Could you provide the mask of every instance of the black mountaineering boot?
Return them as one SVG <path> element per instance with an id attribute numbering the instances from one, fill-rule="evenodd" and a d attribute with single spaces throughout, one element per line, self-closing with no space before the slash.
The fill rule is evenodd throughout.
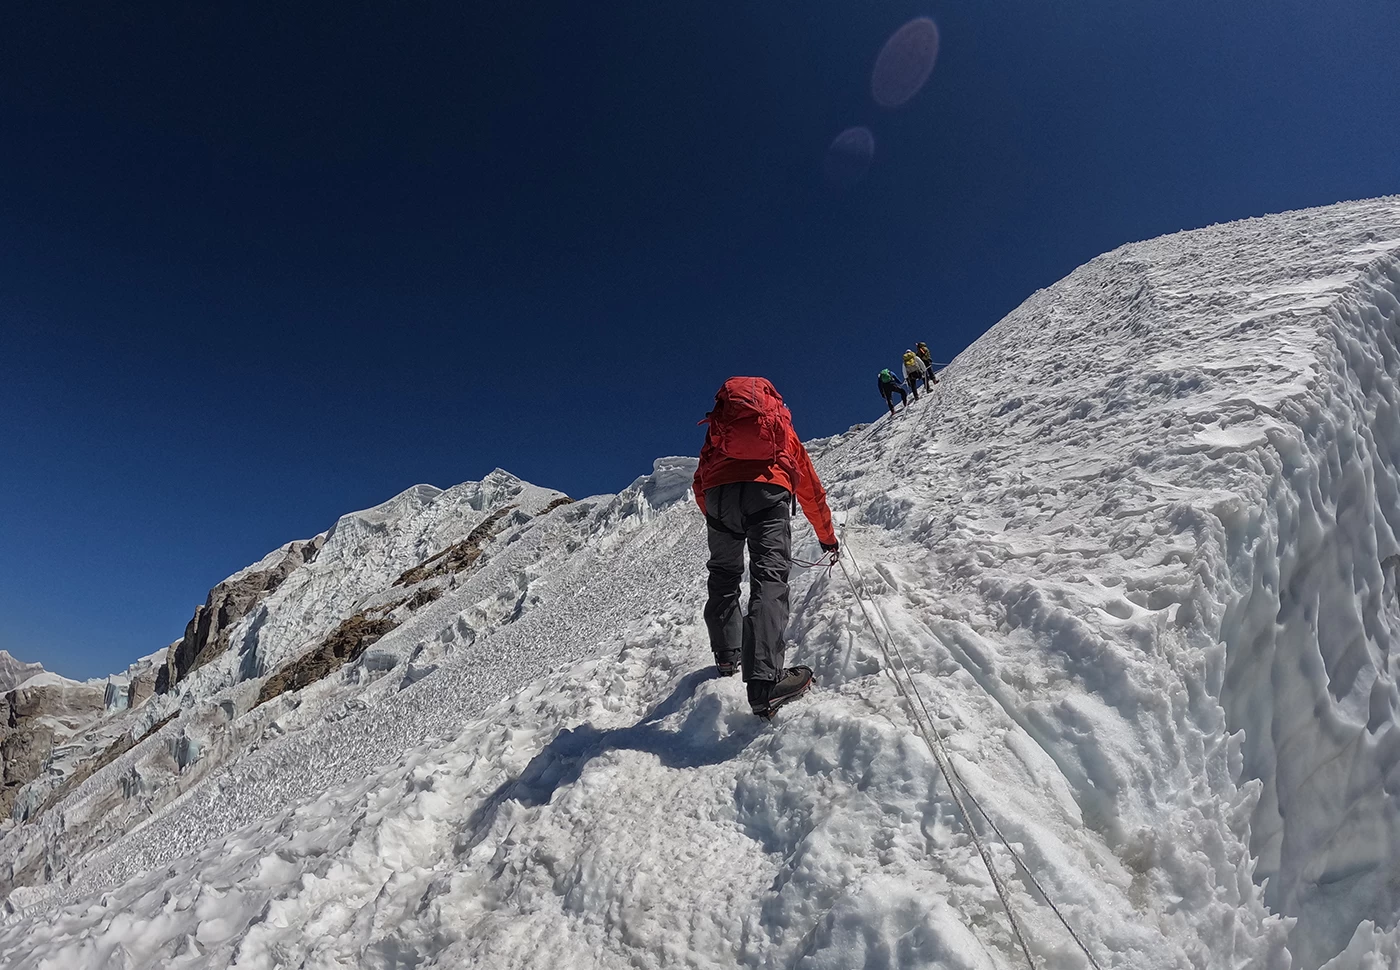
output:
<path id="1" fill-rule="evenodd" d="M 717 659 L 715 665 L 718 677 L 728 677 L 733 675 L 737 670 L 739 665 L 737 661 L 721 661 Z"/>
<path id="2" fill-rule="evenodd" d="M 767 681 L 752 680 L 746 683 L 747 696 L 753 713 L 765 717 L 768 705 L 768 696 L 773 682 Z"/>
<path id="3" fill-rule="evenodd" d="M 747 685 L 748 698 L 753 713 L 766 719 L 771 718 L 778 708 L 802 696 L 811 686 L 813 674 L 811 668 L 804 666 L 785 668 L 777 681 L 750 681 Z"/>

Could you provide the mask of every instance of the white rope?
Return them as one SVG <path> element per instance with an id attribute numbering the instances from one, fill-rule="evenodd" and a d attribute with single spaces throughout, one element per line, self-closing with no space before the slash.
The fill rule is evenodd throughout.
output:
<path id="1" fill-rule="evenodd" d="M 886 666 L 901 696 L 907 704 L 916 726 L 934 757 L 969 833 L 986 868 L 1010 921 L 1012 931 L 1032 970 L 1036 970 L 1036 964 L 1025 941 L 1004 886 L 985 845 L 977 833 L 960 793 L 953 771 L 939 738 L 927 728 L 907 690 L 897 674 L 889 651 L 879 636 L 861 595 L 843 562 L 839 562 L 841 569 L 856 596 L 858 604 L 885 658 Z M 914 684 L 910 677 L 910 688 Z"/>
<path id="2" fill-rule="evenodd" d="M 934 726 L 934 720 L 899 649 L 888 619 L 878 601 L 870 594 L 862 594 L 865 578 L 859 562 L 844 543 L 842 551 L 849 557 L 861 581 L 859 588 L 844 564 L 839 562 L 865 619 L 886 661 L 886 667 L 900 695 L 904 699 L 917 728 L 934 757 L 980 855 L 1009 918 L 1013 933 L 1032 970 L 1036 970 L 1036 965 L 1024 938 L 1003 882 L 994 867 L 990 855 L 977 832 L 962 798 L 964 793 L 1013 858 L 1018 866 L 1061 923 L 1095 970 L 1102 970 L 1087 946 L 1060 911 L 1046 891 L 956 770 Z M 864 603 L 868 597 L 886 630 L 883 641 Z M 909 684 L 907 688 L 899 676 L 890 651 Z"/>

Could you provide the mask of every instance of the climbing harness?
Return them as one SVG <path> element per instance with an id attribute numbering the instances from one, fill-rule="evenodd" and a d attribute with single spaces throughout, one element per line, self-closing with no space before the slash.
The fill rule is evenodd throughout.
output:
<path id="1" fill-rule="evenodd" d="M 868 593 L 861 593 L 866 581 L 859 562 L 843 542 L 842 549 L 850 559 L 860 580 L 859 586 L 838 556 L 835 561 L 846 578 L 885 661 L 885 667 L 939 768 L 1006 912 L 1015 938 L 1032 970 L 1037 966 L 1023 935 L 1003 881 L 994 866 L 991 856 L 975 827 L 963 799 L 964 794 L 992 830 L 1088 960 L 1093 970 L 1102 970 L 1084 942 L 1069 923 L 1021 857 L 960 776 L 935 728 L 932 716 L 910 673 L 882 608 Z M 865 605 L 868 598 L 879 617 L 886 633 L 882 639 Z M 904 671 L 903 681 L 899 675 L 900 670 Z"/>

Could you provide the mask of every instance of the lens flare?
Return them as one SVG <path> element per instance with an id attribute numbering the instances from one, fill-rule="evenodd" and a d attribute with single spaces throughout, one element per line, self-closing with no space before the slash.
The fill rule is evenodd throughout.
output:
<path id="1" fill-rule="evenodd" d="M 939 52 L 940 38 L 939 31 L 932 18 L 922 17 L 906 23 L 889 38 L 878 55 L 872 73 L 871 87 L 874 100 L 882 107 L 891 108 L 903 105 L 915 96 L 927 80 L 933 69 Z"/>
<path id="2" fill-rule="evenodd" d="M 864 127 L 851 127 L 838 134 L 827 150 L 824 167 L 828 182 L 837 187 L 848 188 L 862 180 L 870 167 L 874 150 L 874 137 L 870 130 Z"/>

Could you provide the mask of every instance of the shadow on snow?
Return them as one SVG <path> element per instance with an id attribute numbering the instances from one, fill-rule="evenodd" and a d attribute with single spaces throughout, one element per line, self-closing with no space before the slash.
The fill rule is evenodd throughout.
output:
<path id="1" fill-rule="evenodd" d="M 719 764 L 734 758 L 759 735 L 762 725 L 756 717 L 750 727 L 719 737 L 716 729 L 724 719 L 722 701 L 713 694 L 700 699 L 676 731 L 663 728 L 660 723 L 683 709 L 690 702 L 701 683 L 718 677 L 712 667 L 686 675 L 671 693 L 633 726 L 601 730 L 588 723 L 560 731 L 515 778 L 502 783 L 470 816 L 464 828 L 462 851 L 470 850 L 485 834 L 485 827 L 503 803 L 512 800 L 523 806 L 533 807 L 549 803 L 556 791 L 577 781 L 588 761 L 610 750 L 631 750 L 651 753 L 667 768 L 688 769 Z"/>

